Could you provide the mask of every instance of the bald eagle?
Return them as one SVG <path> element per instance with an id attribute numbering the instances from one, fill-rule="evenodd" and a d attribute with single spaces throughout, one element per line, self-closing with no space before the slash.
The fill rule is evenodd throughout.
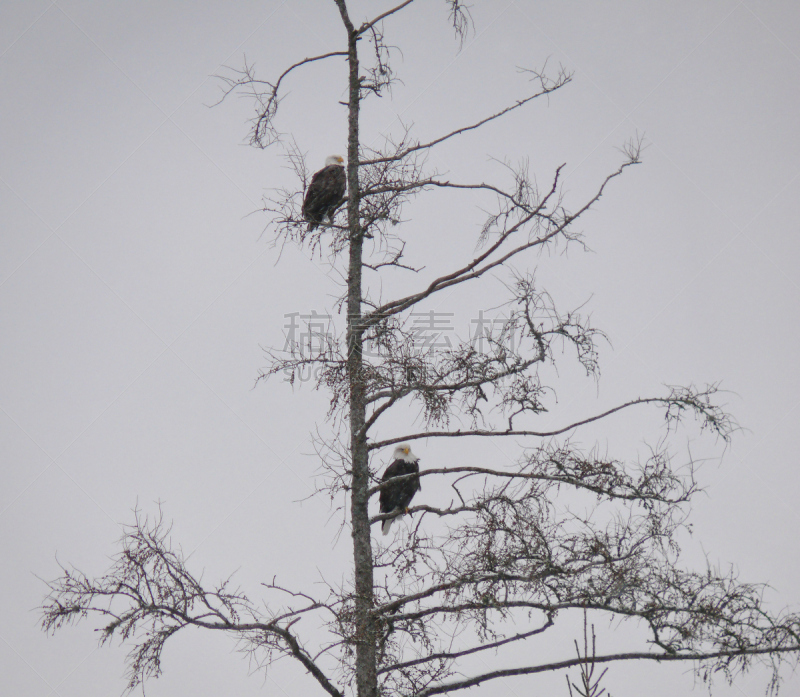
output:
<path id="1" fill-rule="evenodd" d="M 405 511 L 417 491 L 421 489 L 419 476 L 412 476 L 384 487 L 380 491 L 380 513 L 392 513 L 398 511 Z M 403 443 L 396 447 L 393 454 L 393 461 L 387 468 L 382 477 L 382 482 L 405 475 L 419 475 L 419 458 L 413 454 L 408 443 Z M 383 521 L 382 526 L 383 535 L 387 535 L 395 518 L 390 518 Z"/>
<path id="2" fill-rule="evenodd" d="M 303 218 L 309 222 L 308 231 L 312 231 L 321 224 L 332 224 L 335 211 L 343 203 L 346 187 L 346 176 L 343 164 L 345 159 L 339 155 L 330 155 L 325 162 L 325 167 L 314 174 L 307 190 L 302 209 Z"/>

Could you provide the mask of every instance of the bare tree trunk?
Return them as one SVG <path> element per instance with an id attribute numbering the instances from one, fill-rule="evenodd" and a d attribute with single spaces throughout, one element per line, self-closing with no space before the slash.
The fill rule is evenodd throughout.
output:
<path id="1" fill-rule="evenodd" d="M 360 85 L 357 46 L 358 34 L 348 16 L 344 0 L 336 0 L 348 34 L 349 92 L 347 179 L 348 188 L 349 263 L 347 305 L 347 369 L 349 385 L 352 483 L 351 498 L 351 515 L 354 550 L 355 596 L 356 680 L 358 697 L 377 697 L 376 645 L 374 625 L 373 566 L 368 508 L 370 479 L 365 427 L 366 413 L 365 384 L 362 376 L 363 346 L 363 331 L 361 319 L 362 271 L 362 253 L 363 241 L 359 215 L 359 182 L 358 178 Z"/>

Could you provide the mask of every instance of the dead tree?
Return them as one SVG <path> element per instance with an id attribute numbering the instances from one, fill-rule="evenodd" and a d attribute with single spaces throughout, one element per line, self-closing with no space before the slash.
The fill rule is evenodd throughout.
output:
<path id="1" fill-rule="evenodd" d="M 580 310 L 562 311 L 528 268 L 541 250 L 583 244 L 577 224 L 620 175 L 640 161 L 640 141 L 628 143 L 618 168 L 596 184 L 595 193 L 574 205 L 566 199 L 559 166 L 542 189 L 526 165 L 508 168 L 506 181 L 460 181 L 428 168 L 431 150 L 470 131 L 486 128 L 566 86 L 572 78 L 567 70 L 530 70 L 532 90 L 504 108 L 424 142 L 406 131 L 380 148 L 367 148 L 359 135 L 359 111 L 363 100 L 386 93 L 395 78 L 384 33 L 412 0 L 360 22 L 349 13 L 346 0 L 333 0 L 346 37 L 341 50 L 299 60 L 270 82 L 259 79 L 249 67 L 227 78 L 227 93 L 246 89 L 257 98 L 251 140 L 253 146 L 283 148 L 298 177 L 265 203 L 277 244 L 294 243 L 337 264 L 347 282 L 339 299 L 347 324 L 312 351 L 272 351 L 262 377 L 287 374 L 292 379 L 313 367 L 318 387 L 330 392 L 329 433 L 318 441 L 325 470 L 317 486 L 349 510 L 343 518 L 353 540 L 352 582 L 321 595 L 265 583 L 267 611 L 228 582 L 210 588 L 188 569 L 163 520 L 136 516 L 107 575 L 94 579 L 69 567 L 52 583 L 43 610 L 43 628 L 53 630 L 94 613 L 106 618 L 101 641 L 119 636 L 130 644 L 129 687 L 160 673 L 163 643 L 186 625 L 232 633 L 261 666 L 283 655 L 296 659 L 329 695 L 430 697 L 488 683 L 502 677 L 637 660 L 691 662 L 705 678 L 718 671 L 729 678 L 759 659 L 772 667 L 772 689 L 778 686 L 780 664 L 800 655 L 800 615 L 765 611 L 761 588 L 709 568 L 696 572 L 682 568 L 677 540 L 698 487 L 693 462 L 675 462 L 665 439 L 638 461 L 630 462 L 577 447 L 573 434 L 622 410 L 660 409 L 670 438 L 685 420 L 727 442 L 737 425 L 718 403 L 717 386 L 675 386 L 547 431 L 536 427 L 536 417 L 548 409 L 553 390 L 543 369 L 570 356 L 590 375 L 598 374 L 598 343 L 604 336 Z M 280 130 L 280 100 L 296 72 L 330 60 L 342 62 L 347 93 L 347 200 L 331 224 L 309 232 L 300 210 L 308 172 L 301 148 Z M 423 483 L 434 476 L 451 482 L 454 503 L 441 509 L 419 501 L 410 531 L 387 542 L 372 539 L 373 525 L 396 513 L 370 516 L 369 505 L 380 489 L 380 464 L 370 456 L 398 442 L 440 438 L 509 439 L 523 444 L 514 468 L 471 463 L 422 470 Z M 444 189 L 491 196 L 494 207 L 485 216 L 474 254 L 465 254 L 449 273 L 433 278 L 405 263 L 401 210 L 413 199 Z M 510 312 L 500 332 L 486 332 L 484 348 L 466 342 L 437 351 L 419 351 L 409 317 L 414 308 L 448 289 L 477 285 L 496 274 L 506 274 Z M 650 641 L 635 652 L 605 654 L 584 650 L 561 660 L 486 671 L 474 670 L 470 657 L 500 653 L 522 642 L 536 642 L 572 610 L 636 621 L 649 629 Z M 385 269 L 401 270 L 419 279 L 418 290 L 389 301 L 378 296 L 378 282 Z M 395 409 L 418 412 L 419 430 L 374 440 L 377 425 Z M 445 0 L 457 38 L 470 30 L 470 18 L 461 0 Z M 590 504 L 581 515 L 554 505 L 569 490 L 585 495 Z M 588 670 L 584 689 L 597 689 Z"/>

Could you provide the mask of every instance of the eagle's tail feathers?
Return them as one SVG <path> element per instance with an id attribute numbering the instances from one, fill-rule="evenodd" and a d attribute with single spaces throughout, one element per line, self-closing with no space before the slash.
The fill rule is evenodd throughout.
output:
<path id="1" fill-rule="evenodd" d="M 383 535 L 387 535 L 394 520 L 394 518 L 390 518 L 383 521 L 382 526 L 382 531 Z"/>

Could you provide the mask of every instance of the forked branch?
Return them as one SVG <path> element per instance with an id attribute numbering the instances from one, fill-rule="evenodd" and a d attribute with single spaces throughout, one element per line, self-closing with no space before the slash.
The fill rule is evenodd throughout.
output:
<path id="1" fill-rule="evenodd" d="M 332 697 L 342 697 L 342 693 L 330 681 L 300 642 L 292 627 L 306 614 L 318 609 L 334 610 L 304 594 L 294 594 L 311 602 L 299 608 L 285 608 L 272 614 L 271 618 L 262 618 L 255 606 L 241 590 L 229 588 L 228 580 L 209 590 L 187 568 L 181 550 L 172 549 L 169 543 L 170 528 L 164 522 L 160 513 L 154 520 L 143 519 L 136 510 L 134 524 L 126 527 L 121 542 L 123 550 L 115 558 L 111 569 L 103 577 L 92 579 L 75 569 L 62 567 L 63 576 L 48 583 L 50 590 L 42 609 L 42 629 L 50 632 L 93 615 L 103 618 L 106 623 L 100 630 L 102 645 L 116 636 L 133 644 L 128 656 L 128 689 L 132 690 L 149 677 L 157 677 L 161 672 L 161 658 L 165 642 L 179 630 L 189 626 L 226 632 L 235 635 L 249 654 L 265 653 L 268 663 L 273 653 L 289 656 L 298 661 Z"/>

